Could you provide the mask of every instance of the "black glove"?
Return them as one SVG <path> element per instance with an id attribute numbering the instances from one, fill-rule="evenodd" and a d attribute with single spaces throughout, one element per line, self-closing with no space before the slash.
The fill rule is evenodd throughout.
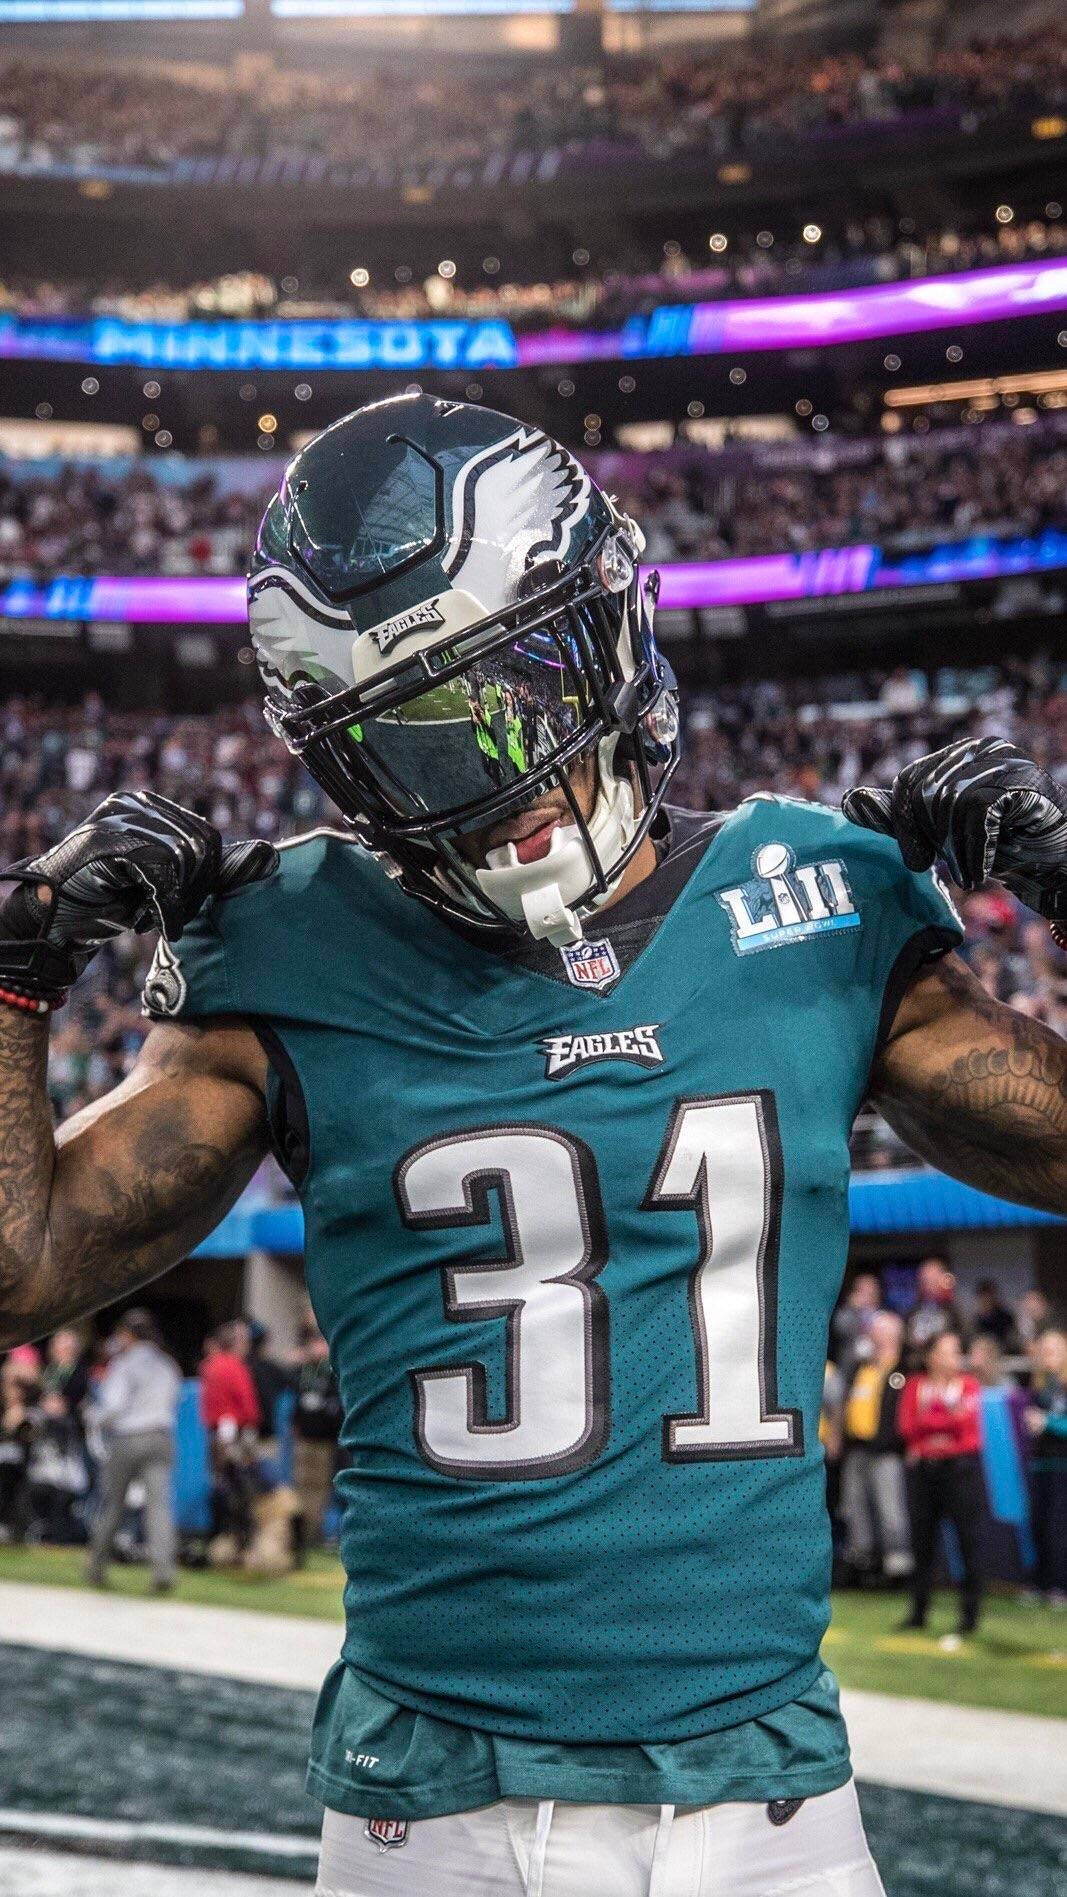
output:
<path id="1" fill-rule="evenodd" d="M 991 878 L 1001 881 L 1029 907 L 1054 923 L 1067 919 L 1067 791 L 1005 739 L 963 740 L 909 764 L 897 775 L 890 791 L 863 786 L 850 790 L 841 801 L 845 816 L 859 825 L 896 838 L 907 867 L 922 872 L 942 857 L 953 880 L 964 889 L 975 889 Z"/>
<path id="2" fill-rule="evenodd" d="M 104 941 L 125 930 L 144 931 L 158 927 L 167 938 L 177 938 L 211 895 L 222 895 L 271 873 L 278 862 L 273 844 L 261 839 L 224 846 L 214 824 L 151 791 L 109 795 L 77 829 L 49 850 L 0 873 L 0 880 L 15 880 L 18 886 L 0 908 L 0 987 L 56 1005 Z M 44 885 L 52 892 L 50 901 L 37 894 Z"/>

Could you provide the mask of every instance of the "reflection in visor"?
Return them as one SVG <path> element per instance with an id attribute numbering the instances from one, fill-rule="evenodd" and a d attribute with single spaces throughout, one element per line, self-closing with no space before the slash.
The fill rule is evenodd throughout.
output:
<path id="1" fill-rule="evenodd" d="M 498 793 L 537 768 L 550 762 L 588 720 L 593 701 L 571 633 L 543 628 L 472 662 L 464 672 L 349 731 L 388 804 L 403 816 L 443 817 Z"/>

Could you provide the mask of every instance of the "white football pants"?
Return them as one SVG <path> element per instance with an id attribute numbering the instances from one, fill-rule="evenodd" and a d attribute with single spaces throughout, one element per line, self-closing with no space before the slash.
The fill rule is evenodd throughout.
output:
<path id="1" fill-rule="evenodd" d="M 593 1806 L 511 1798 L 473 1812 L 409 1822 L 402 1842 L 382 1847 L 365 1833 L 366 1820 L 328 1810 L 325 1815 L 317 1897 L 886 1897 L 868 1848 L 853 1783 L 832 1793 L 807 1799 L 784 1825 L 771 1824 L 766 1804 L 734 1803 L 676 1812 L 674 1806 Z"/>

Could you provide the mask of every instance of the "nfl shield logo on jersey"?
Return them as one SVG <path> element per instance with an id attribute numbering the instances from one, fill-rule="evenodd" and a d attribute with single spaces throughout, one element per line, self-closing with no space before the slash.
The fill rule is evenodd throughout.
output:
<path id="1" fill-rule="evenodd" d="M 608 940 L 594 941 L 584 940 L 576 944 L 562 947 L 561 952 L 569 981 L 577 987 L 601 992 L 618 980 L 621 972 L 617 957 L 611 944 Z"/>
<path id="2" fill-rule="evenodd" d="M 406 1842 L 409 1826 L 407 1821 L 378 1818 L 368 1819 L 364 1829 L 364 1837 L 376 1845 L 380 1853 L 402 1846 Z"/>

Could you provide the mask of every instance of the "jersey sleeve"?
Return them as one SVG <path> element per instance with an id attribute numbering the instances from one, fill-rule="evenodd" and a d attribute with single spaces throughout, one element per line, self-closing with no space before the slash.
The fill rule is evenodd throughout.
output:
<path id="1" fill-rule="evenodd" d="M 345 940 L 330 911 L 324 911 L 323 867 L 329 845 L 321 833 L 280 846 L 278 868 L 269 876 L 207 903 L 174 944 L 160 940 L 143 992 L 143 1010 L 152 1019 L 190 1019 L 236 1014 L 268 1022 L 301 1014 L 310 1019 L 320 1016 L 321 982 L 316 983 L 311 945 L 331 934 Z"/>
<path id="2" fill-rule="evenodd" d="M 864 926 L 857 933 L 857 974 L 867 989 L 876 1024 L 872 1060 L 887 1038 L 906 989 L 923 965 L 960 946 L 966 935 L 960 915 L 936 871 L 917 873 L 906 868 L 895 840 L 859 829 L 841 816 L 838 834 L 842 855 Z"/>

